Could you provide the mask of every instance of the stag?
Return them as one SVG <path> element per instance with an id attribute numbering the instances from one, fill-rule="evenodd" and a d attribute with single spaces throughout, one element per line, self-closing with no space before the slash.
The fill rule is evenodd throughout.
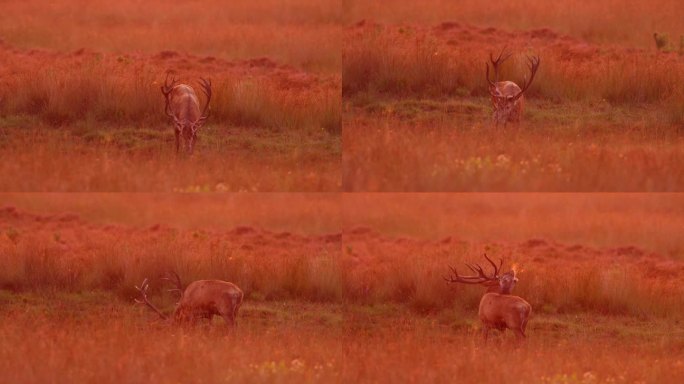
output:
<path id="1" fill-rule="evenodd" d="M 496 125 L 503 124 L 504 128 L 507 122 L 517 123 L 521 120 L 524 108 L 524 93 L 529 87 L 534 79 L 540 63 L 539 56 L 527 57 L 528 61 L 527 66 L 531 73 L 529 81 L 523 79 L 523 85 L 522 89 L 515 83 L 511 81 L 499 81 L 499 68 L 502 63 L 511 56 L 511 53 L 504 55 L 505 47 L 495 60 L 490 52 L 490 61 L 493 67 L 495 79 L 494 81 L 490 80 L 489 69 L 489 63 L 486 63 L 486 78 L 489 84 L 489 91 L 494 108 L 493 119 Z"/>
<path id="2" fill-rule="evenodd" d="M 465 264 L 477 275 L 467 276 L 459 275 L 455 267 L 450 267 L 452 274 L 444 279 L 449 283 L 478 284 L 488 288 L 480 301 L 479 308 L 479 317 L 482 323 L 485 342 L 492 327 L 500 330 L 511 329 L 519 339 L 524 339 L 526 326 L 531 310 L 530 304 L 520 297 L 511 295 L 512 290 L 518 280 L 515 270 L 498 275 L 503 263 L 501 259 L 498 267 L 486 254 L 484 256 L 494 269 L 492 275 L 487 275 L 479 264 Z"/>
<path id="3" fill-rule="evenodd" d="M 206 97 L 206 104 L 200 113 L 200 107 L 199 100 L 195 91 L 191 86 L 184 84 L 178 84 L 174 77 L 169 83 L 169 74 L 167 74 L 164 84 L 160 89 L 165 99 L 165 111 L 166 115 L 173 119 L 175 128 L 176 152 L 179 153 L 180 141 L 181 136 L 184 142 L 184 146 L 188 154 L 192 154 L 198 131 L 205 122 L 209 116 L 209 104 L 212 96 L 211 81 L 200 77 L 200 86 Z"/>
<path id="4" fill-rule="evenodd" d="M 192 282 L 184 290 L 178 275 L 174 273 L 172 277 L 163 278 L 175 283 L 176 288 L 170 290 L 180 292 L 180 299 L 177 303 L 172 316 L 173 323 L 193 323 L 202 318 L 211 320 L 214 315 L 221 316 L 231 328 L 235 326 L 237 314 L 243 299 L 243 293 L 238 286 L 232 283 L 220 280 L 200 280 Z M 165 321 L 170 318 L 150 302 L 147 296 L 147 291 L 149 287 L 149 281 L 146 277 L 141 285 L 134 288 L 139 291 L 141 298 L 134 301 L 139 304 L 145 304 L 155 312 Z"/>

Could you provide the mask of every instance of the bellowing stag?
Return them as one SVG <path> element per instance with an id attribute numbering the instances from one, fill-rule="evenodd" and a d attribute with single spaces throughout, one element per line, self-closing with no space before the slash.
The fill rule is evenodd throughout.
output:
<path id="1" fill-rule="evenodd" d="M 505 126 L 507 122 L 517 123 L 521 120 L 524 109 L 524 98 L 523 94 L 530 86 L 534 78 L 539 67 L 540 61 L 539 57 L 528 57 L 528 67 L 531 73 L 529 81 L 524 81 L 522 90 L 516 83 L 509 81 L 498 81 L 499 75 L 499 66 L 512 55 L 510 54 L 505 55 L 503 49 L 495 61 L 490 52 L 490 60 L 494 69 L 495 75 L 495 80 L 491 82 L 489 74 L 489 63 L 486 64 L 486 77 L 489 84 L 489 91 L 494 108 L 493 119 L 496 125 L 502 124 Z"/>
<path id="2" fill-rule="evenodd" d="M 220 280 L 200 280 L 192 282 L 184 290 L 178 275 L 174 273 L 174 278 L 164 278 L 167 280 L 174 281 L 176 285 L 175 291 L 180 292 L 181 296 L 172 315 L 173 323 L 193 323 L 197 320 L 203 318 L 210 319 L 215 315 L 221 316 L 229 326 L 234 327 L 239 309 L 243 299 L 243 293 L 238 286 L 232 283 Z M 169 317 L 163 313 L 150 302 L 147 296 L 149 285 L 147 277 L 139 287 L 134 287 L 141 293 L 141 299 L 135 299 L 137 303 L 146 305 L 158 314 L 162 319 L 167 320 Z"/>
<path id="3" fill-rule="evenodd" d="M 209 104 L 212 96 L 211 85 L 211 81 L 200 77 L 200 86 L 207 99 L 206 104 L 200 113 L 200 107 L 199 100 L 194 90 L 191 86 L 184 84 L 176 84 L 177 82 L 174 77 L 169 83 L 168 74 L 161 89 L 161 91 L 165 98 L 165 111 L 166 115 L 172 118 L 174 122 L 176 145 L 176 152 L 179 153 L 180 137 L 184 142 L 184 146 L 188 154 L 192 154 L 198 131 L 205 122 L 209 116 Z"/>
<path id="4" fill-rule="evenodd" d="M 473 265 L 467 264 L 465 265 L 477 274 L 473 276 L 460 276 L 455 268 L 450 267 L 452 274 L 444 279 L 450 283 L 477 284 L 483 285 L 488 288 L 480 301 L 479 308 L 479 317 L 482 323 L 485 342 L 492 327 L 501 330 L 510 329 L 521 339 L 525 338 L 525 331 L 528 319 L 531 312 L 531 305 L 520 297 L 511 295 L 512 290 L 518 280 L 515 270 L 498 275 L 504 260 L 500 260 L 499 267 L 485 255 L 484 256 L 493 267 L 495 271 L 490 275 L 486 275 L 482 268 L 477 264 Z"/>

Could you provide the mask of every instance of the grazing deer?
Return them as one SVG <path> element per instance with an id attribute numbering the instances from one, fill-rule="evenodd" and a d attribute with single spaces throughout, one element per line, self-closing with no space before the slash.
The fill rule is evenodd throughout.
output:
<path id="1" fill-rule="evenodd" d="M 200 106 L 198 98 L 194 90 L 191 86 L 184 84 L 178 84 L 174 77 L 169 84 L 168 73 L 161 91 L 165 98 L 165 114 L 173 119 L 175 128 L 176 152 L 179 153 L 180 137 L 182 137 L 185 145 L 184 146 L 188 154 L 192 154 L 198 130 L 205 122 L 209 116 L 209 104 L 212 96 L 211 85 L 211 81 L 200 77 L 200 86 L 207 99 L 204 108 L 200 114 Z"/>
<path id="2" fill-rule="evenodd" d="M 483 325 L 484 340 L 487 340 L 489 329 L 494 328 L 501 330 L 511 329 L 519 339 L 525 338 L 525 331 L 528 319 L 531 312 L 531 307 L 529 303 L 520 297 L 511 295 L 512 290 L 518 280 L 514 269 L 499 276 L 499 273 L 503 259 L 498 266 L 484 254 L 484 256 L 494 269 L 493 275 L 487 276 L 479 265 L 465 265 L 478 275 L 471 276 L 460 276 L 455 268 L 451 267 L 452 275 L 443 279 L 450 283 L 479 284 L 487 287 L 486 292 L 481 299 L 479 306 L 479 317 Z"/>
<path id="3" fill-rule="evenodd" d="M 494 69 L 495 75 L 495 80 L 491 82 L 489 74 L 489 63 L 486 64 L 486 77 L 489 84 L 489 91 L 494 108 L 493 119 L 496 125 L 503 124 L 504 128 L 507 122 L 518 123 L 521 119 L 524 108 L 524 98 L 523 93 L 528 89 L 532 82 L 539 67 L 540 61 L 539 57 L 528 57 L 528 67 L 531 73 L 529 81 L 524 81 L 522 90 L 516 83 L 509 81 L 498 81 L 499 75 L 499 66 L 512 55 L 510 53 L 502 57 L 504 51 L 503 49 L 495 61 L 490 52 L 490 60 Z"/>
<path id="4" fill-rule="evenodd" d="M 176 288 L 171 290 L 180 292 L 181 297 L 174 310 L 172 320 L 176 323 L 192 323 L 201 318 L 211 319 L 215 315 L 222 316 L 229 326 L 234 327 L 239 308 L 243 299 L 243 293 L 238 286 L 232 283 L 220 280 L 200 280 L 192 282 L 184 290 L 178 275 L 174 273 L 175 278 L 164 278 L 176 283 Z M 136 303 L 145 304 L 159 315 L 162 319 L 167 320 L 168 316 L 163 313 L 150 302 L 147 296 L 149 285 L 147 277 L 139 287 L 134 287 L 141 293 L 141 299 L 135 299 Z"/>

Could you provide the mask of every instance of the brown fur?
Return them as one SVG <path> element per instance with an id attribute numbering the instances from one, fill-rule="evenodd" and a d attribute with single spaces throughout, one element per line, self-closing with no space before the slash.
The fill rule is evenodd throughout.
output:
<path id="1" fill-rule="evenodd" d="M 174 313 L 174 321 L 179 322 L 190 321 L 194 321 L 200 318 L 206 318 L 211 319 L 215 314 L 223 317 L 227 324 L 234 327 L 237 314 L 243 299 L 243 292 L 234 284 L 229 282 L 218 280 L 199 280 L 188 285 Z"/>
<path id="2" fill-rule="evenodd" d="M 525 338 L 525 331 L 528 319 L 531 312 L 531 305 L 525 300 L 518 296 L 496 293 L 485 293 L 480 302 L 478 315 L 483 325 L 483 331 L 485 340 L 487 339 L 489 330 L 492 328 L 503 330 L 507 328 L 512 330 L 519 338 Z"/>
<path id="3" fill-rule="evenodd" d="M 191 86 L 184 84 L 174 86 L 169 95 L 169 108 L 174 117 L 175 128 L 176 150 L 178 153 L 180 146 L 180 137 L 184 141 L 187 152 L 191 153 L 193 149 L 196 133 L 195 122 L 199 120 L 201 116 L 200 109 L 199 100 L 194 90 Z"/>
<path id="4" fill-rule="evenodd" d="M 191 283 L 183 291 L 179 276 L 174 273 L 175 279 L 165 277 L 165 280 L 175 281 L 177 288 L 172 291 L 181 291 L 181 299 L 177 304 L 172 317 L 173 323 L 193 323 L 202 318 L 210 319 L 215 315 L 222 316 L 229 326 L 234 327 L 237 315 L 243 299 L 243 293 L 239 287 L 232 283 L 220 280 L 199 280 Z M 154 311 L 163 319 L 167 320 L 168 316 L 163 313 L 150 302 L 147 296 L 147 291 L 149 287 L 149 280 L 145 279 L 140 286 L 135 288 L 141 293 L 141 300 L 136 299 L 137 303 L 146 305 Z"/>
<path id="5" fill-rule="evenodd" d="M 521 95 L 517 100 L 513 101 L 508 100 L 509 97 L 513 97 L 521 92 L 521 88 L 515 83 L 511 81 L 503 81 L 495 83 L 496 87 L 495 89 L 490 89 L 492 103 L 495 109 L 494 116 L 495 123 L 504 125 L 508 122 L 517 123 L 521 121 L 524 110 L 524 95 Z M 499 95 L 499 97 L 495 97 L 494 95 Z"/>
<path id="6" fill-rule="evenodd" d="M 524 339 L 527 322 L 531 311 L 531 305 L 521 297 L 510 295 L 518 280 L 515 269 L 500 275 L 499 272 L 503 262 L 502 258 L 498 267 L 485 253 L 486 260 L 493 266 L 493 273 L 488 276 L 480 265 L 465 264 L 477 275 L 466 276 L 460 275 L 456 269 L 451 266 L 452 276 L 443 278 L 450 283 L 477 284 L 487 287 L 486 292 L 481 299 L 478 314 L 483 326 L 483 334 L 486 342 L 490 328 L 502 330 L 511 329 L 519 339 Z"/>
<path id="7" fill-rule="evenodd" d="M 510 81 L 498 81 L 499 71 L 499 66 L 509 58 L 511 54 L 505 54 L 505 47 L 496 59 L 490 53 L 490 61 L 494 70 L 494 81 L 490 80 L 489 63 L 486 67 L 486 77 L 489 84 L 489 91 L 494 108 L 493 119 L 496 125 L 502 124 L 505 126 L 508 122 L 517 123 L 521 121 L 524 107 L 524 98 L 523 94 L 531 84 L 534 79 L 540 63 L 539 57 L 528 57 L 528 68 L 530 71 L 530 76 L 529 81 L 525 81 L 522 88 L 515 83 Z"/>
<path id="8" fill-rule="evenodd" d="M 199 100 L 194 90 L 191 86 L 184 84 L 180 84 L 173 87 L 169 96 L 169 102 L 171 111 L 177 119 L 183 122 L 195 122 L 201 117 Z"/>
<path id="9" fill-rule="evenodd" d="M 176 144 L 176 151 L 178 154 L 180 147 L 180 138 L 182 137 L 187 154 L 192 154 L 197 135 L 197 133 L 209 116 L 208 111 L 212 93 L 211 90 L 211 81 L 201 78 L 200 86 L 207 98 L 205 108 L 200 112 L 200 107 L 199 100 L 195 91 L 192 87 L 186 84 L 176 84 L 176 80 L 172 79 L 169 83 L 169 73 L 161 89 L 165 99 L 165 113 L 173 119 Z"/>

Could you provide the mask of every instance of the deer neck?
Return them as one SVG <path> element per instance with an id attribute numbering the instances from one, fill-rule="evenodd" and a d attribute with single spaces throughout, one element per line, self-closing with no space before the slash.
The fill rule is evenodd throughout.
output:
<path id="1" fill-rule="evenodd" d="M 500 289 L 499 285 L 494 285 L 487 287 L 486 293 L 500 293 L 501 289 Z"/>
<path id="2" fill-rule="evenodd" d="M 510 295 L 511 293 L 511 288 L 506 288 L 502 287 L 499 285 L 494 285 L 488 287 L 485 293 L 497 293 L 503 295 Z"/>

